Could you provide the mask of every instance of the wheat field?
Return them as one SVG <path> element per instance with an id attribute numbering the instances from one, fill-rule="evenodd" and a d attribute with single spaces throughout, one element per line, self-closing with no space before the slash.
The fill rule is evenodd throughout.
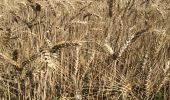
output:
<path id="1" fill-rule="evenodd" d="M 170 0 L 1 0 L 0 3 L 0 100 L 170 100 Z"/>

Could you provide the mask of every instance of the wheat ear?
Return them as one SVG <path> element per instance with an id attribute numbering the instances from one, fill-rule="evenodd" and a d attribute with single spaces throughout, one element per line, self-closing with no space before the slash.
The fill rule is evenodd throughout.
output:
<path id="1" fill-rule="evenodd" d="M 119 57 L 121 57 L 124 52 L 130 44 L 136 41 L 143 33 L 147 32 L 150 28 L 150 26 L 146 28 L 142 30 L 141 30 L 130 36 L 126 42 L 120 50 L 118 56 Z"/>
<path id="2" fill-rule="evenodd" d="M 71 42 L 67 41 L 62 41 L 64 42 L 61 42 L 52 47 L 53 48 L 49 51 L 53 53 L 54 53 L 58 50 L 62 48 L 73 46 L 81 46 L 82 45 L 82 41 L 75 41 Z"/>
<path id="3" fill-rule="evenodd" d="M 3 53 L 4 54 L 0 53 L 0 57 L 1 57 L 6 61 L 11 64 L 18 67 L 19 69 L 19 64 L 15 61 L 9 57 L 5 54 Z"/>

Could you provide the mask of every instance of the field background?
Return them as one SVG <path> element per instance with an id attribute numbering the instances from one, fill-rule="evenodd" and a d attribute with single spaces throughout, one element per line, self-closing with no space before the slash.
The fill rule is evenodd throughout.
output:
<path id="1" fill-rule="evenodd" d="M 170 0 L 1 0 L 0 3 L 0 99 L 3 100 L 170 100 Z"/>

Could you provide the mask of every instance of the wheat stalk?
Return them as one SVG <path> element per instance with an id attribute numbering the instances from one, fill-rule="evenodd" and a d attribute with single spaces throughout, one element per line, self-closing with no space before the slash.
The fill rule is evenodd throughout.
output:
<path id="1" fill-rule="evenodd" d="M 168 77 L 170 77 L 170 73 L 169 73 L 163 77 L 163 79 L 159 85 L 157 91 L 156 89 L 156 93 L 159 92 L 162 87 L 162 86 L 166 84 L 166 82 L 168 82 L 170 78 Z"/>

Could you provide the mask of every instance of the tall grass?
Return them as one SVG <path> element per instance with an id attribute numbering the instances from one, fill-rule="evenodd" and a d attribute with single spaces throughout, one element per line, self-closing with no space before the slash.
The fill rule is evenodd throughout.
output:
<path id="1" fill-rule="evenodd" d="M 6 0 L 0 3 L 0 58 L 0 99 L 5 100 L 157 100 L 170 100 L 170 84 L 169 80 L 170 74 L 170 54 L 169 49 L 170 43 L 169 28 L 170 2 L 167 0 L 143 0 L 145 1 L 137 0 L 21 0 L 14 0 L 14 2 Z"/>

